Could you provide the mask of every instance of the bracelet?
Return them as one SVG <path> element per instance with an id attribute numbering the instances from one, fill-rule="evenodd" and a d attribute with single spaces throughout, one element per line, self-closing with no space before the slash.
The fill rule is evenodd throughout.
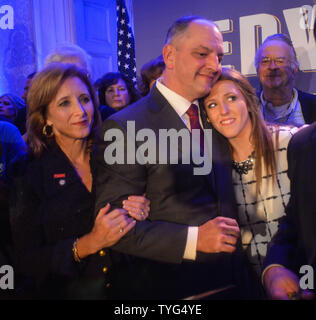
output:
<path id="1" fill-rule="evenodd" d="M 77 240 L 79 239 L 76 239 L 73 244 L 73 248 L 72 249 L 73 253 L 73 257 L 76 262 L 80 263 L 81 261 L 81 260 L 78 254 L 77 244 Z"/>

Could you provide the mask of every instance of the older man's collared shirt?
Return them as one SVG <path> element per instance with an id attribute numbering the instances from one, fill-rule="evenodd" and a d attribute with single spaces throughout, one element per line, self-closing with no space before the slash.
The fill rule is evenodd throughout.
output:
<path id="1" fill-rule="evenodd" d="M 284 105 L 280 106 L 274 106 L 272 103 L 265 100 L 262 91 L 260 97 L 262 114 L 265 121 L 271 123 L 276 123 L 300 126 L 304 125 L 305 123 L 301 108 L 301 105 L 298 99 L 298 94 L 297 90 L 293 87 L 293 96 L 290 102 Z"/>

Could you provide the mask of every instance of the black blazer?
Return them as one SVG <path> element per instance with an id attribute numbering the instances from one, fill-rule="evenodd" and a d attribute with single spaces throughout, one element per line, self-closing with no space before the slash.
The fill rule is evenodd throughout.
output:
<path id="1" fill-rule="evenodd" d="M 279 226 L 279 230 L 271 243 L 266 257 L 265 266 L 274 263 L 278 263 L 298 272 L 300 267 L 305 264 L 316 266 L 316 203 L 315 199 L 316 193 L 316 172 L 315 168 L 316 150 L 316 124 L 313 124 L 294 135 L 289 144 L 288 151 L 288 175 L 291 181 L 291 195 L 289 203 L 287 207 L 286 214 Z"/>
<path id="2" fill-rule="evenodd" d="M 138 274 L 134 276 L 136 291 L 133 291 L 133 298 L 146 299 L 181 298 L 236 282 L 243 277 L 244 270 L 238 269 L 240 265 L 239 254 L 199 254 L 196 261 L 182 261 L 186 244 L 188 226 L 198 226 L 219 215 L 229 217 L 236 218 L 237 212 L 234 199 L 231 172 L 231 164 L 227 150 L 227 144 L 217 133 L 213 131 L 213 168 L 210 175 L 193 175 L 194 165 L 192 161 L 188 164 L 181 164 L 181 159 L 179 155 L 179 164 L 158 164 L 158 152 L 155 164 L 105 164 L 104 155 L 106 148 L 110 146 L 112 142 L 105 142 L 103 138 L 105 133 L 114 128 L 120 131 L 125 142 L 123 151 L 127 153 L 126 141 L 133 142 L 133 137 L 127 137 L 127 121 L 135 121 L 136 135 L 142 128 L 150 128 L 158 137 L 160 129 L 188 130 L 180 118 L 159 91 L 154 87 L 148 95 L 132 105 L 115 114 L 104 122 L 98 148 L 95 179 L 96 185 L 96 212 L 109 201 L 113 207 L 121 207 L 121 201 L 129 195 L 146 193 L 151 202 L 151 209 L 147 221 L 137 222 L 136 227 L 124 237 L 115 245 L 113 249 L 139 257 L 134 260 Z M 136 150 L 141 146 L 142 142 L 136 142 L 134 146 Z M 178 150 L 181 156 L 181 145 Z"/>
<path id="3" fill-rule="evenodd" d="M 298 90 L 298 99 L 300 102 L 304 119 L 306 123 L 306 124 L 310 124 L 316 121 L 316 95 L 311 94 Z"/>
<path id="4" fill-rule="evenodd" d="M 22 288 L 28 297 L 40 299 L 97 299 L 107 297 L 110 289 L 105 285 L 111 282 L 113 259 L 110 258 L 111 252 L 107 251 L 105 256 L 101 256 L 97 253 L 86 258 L 80 263 L 75 262 L 73 258 L 72 246 L 75 239 L 89 232 L 93 226 L 94 218 L 93 212 L 94 204 L 94 195 L 87 190 L 68 159 L 55 143 L 38 158 L 28 155 L 19 159 L 13 166 L 12 171 L 14 175 L 10 208 L 12 233 L 17 257 L 17 274 L 22 275 L 24 280 Z M 29 284 L 24 289 L 24 283 Z M 108 268 L 104 274 L 104 267 Z"/>
<path id="5" fill-rule="evenodd" d="M 102 105 L 99 107 L 99 111 L 101 116 L 102 121 L 103 121 L 111 115 L 117 112 L 116 110 L 106 105 Z"/>

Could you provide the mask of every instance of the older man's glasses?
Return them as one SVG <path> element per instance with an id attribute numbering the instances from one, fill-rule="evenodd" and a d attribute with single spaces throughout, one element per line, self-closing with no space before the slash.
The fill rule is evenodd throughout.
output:
<path id="1" fill-rule="evenodd" d="M 261 65 L 266 66 L 270 66 L 271 62 L 275 62 L 273 63 L 277 66 L 282 66 L 286 64 L 287 63 L 287 59 L 283 57 L 278 57 L 273 59 L 269 57 L 263 57 L 260 62 Z"/>

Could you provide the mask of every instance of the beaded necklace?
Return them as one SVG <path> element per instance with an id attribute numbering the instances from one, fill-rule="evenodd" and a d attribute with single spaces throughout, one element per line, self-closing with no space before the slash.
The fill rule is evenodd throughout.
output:
<path id="1" fill-rule="evenodd" d="M 234 160 L 232 162 L 233 169 L 235 169 L 237 173 L 242 174 L 248 174 L 249 171 L 253 169 L 254 161 L 254 157 L 255 153 L 254 151 L 247 157 L 249 158 L 243 161 L 239 162 L 238 162 Z"/>

